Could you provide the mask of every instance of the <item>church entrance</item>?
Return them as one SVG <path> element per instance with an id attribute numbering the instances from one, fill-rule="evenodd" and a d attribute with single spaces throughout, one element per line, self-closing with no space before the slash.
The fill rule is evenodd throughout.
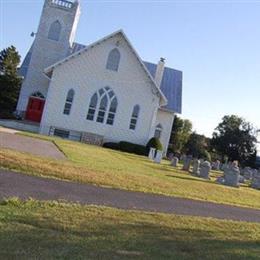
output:
<path id="1" fill-rule="evenodd" d="M 41 119 L 44 107 L 45 101 L 44 96 L 39 92 L 35 93 L 29 98 L 29 99 L 27 107 L 25 119 L 30 121 L 39 122 L 41 121 Z"/>

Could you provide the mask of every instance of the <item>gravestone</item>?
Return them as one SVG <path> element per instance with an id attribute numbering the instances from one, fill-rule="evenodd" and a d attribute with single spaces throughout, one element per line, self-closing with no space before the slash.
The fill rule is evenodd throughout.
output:
<path id="1" fill-rule="evenodd" d="M 169 153 L 168 158 L 171 162 L 174 156 L 174 154 L 173 153 Z"/>
<path id="2" fill-rule="evenodd" d="M 198 159 L 194 159 L 193 162 L 193 171 L 192 171 L 194 175 L 199 176 L 200 170 L 200 161 Z"/>
<path id="3" fill-rule="evenodd" d="M 212 169 L 215 170 L 219 171 L 220 169 L 220 161 L 218 160 L 216 161 L 212 164 Z"/>
<path id="4" fill-rule="evenodd" d="M 234 163 L 228 167 L 224 170 L 224 184 L 230 186 L 235 187 L 239 187 L 239 185 L 240 171 L 238 166 L 237 163 Z"/>
<path id="5" fill-rule="evenodd" d="M 210 179 L 209 176 L 211 168 L 211 166 L 210 162 L 206 161 L 204 161 L 200 166 L 200 171 L 199 176 L 202 178 L 206 179 Z"/>
<path id="6" fill-rule="evenodd" d="M 177 167 L 178 165 L 179 159 L 177 157 L 173 157 L 171 163 L 171 164 L 173 167 Z"/>
<path id="7" fill-rule="evenodd" d="M 190 169 L 192 158 L 192 156 L 188 155 L 190 156 L 186 156 L 183 163 L 183 170 L 185 171 L 189 171 Z"/>
<path id="8" fill-rule="evenodd" d="M 253 176 L 253 171 L 250 167 L 246 167 L 241 171 L 241 175 L 243 175 L 243 177 L 247 180 L 251 180 Z"/>
<path id="9" fill-rule="evenodd" d="M 156 155 L 154 159 L 154 162 L 157 163 L 161 163 L 161 161 L 163 156 L 163 152 L 158 150 L 157 149 Z"/>
<path id="10" fill-rule="evenodd" d="M 148 156 L 150 160 L 154 160 L 155 156 L 156 149 L 154 148 L 150 148 L 149 155 Z"/>
<path id="11" fill-rule="evenodd" d="M 260 171 L 256 172 L 255 172 L 252 179 L 251 187 L 257 189 L 259 189 L 260 191 Z"/>

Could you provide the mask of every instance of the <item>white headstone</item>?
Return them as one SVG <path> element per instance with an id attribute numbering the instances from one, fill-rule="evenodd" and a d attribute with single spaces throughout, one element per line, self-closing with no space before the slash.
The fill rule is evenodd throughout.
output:
<path id="1" fill-rule="evenodd" d="M 193 162 L 193 174 L 197 176 L 199 176 L 200 170 L 200 161 L 198 159 L 194 159 Z"/>
<path id="2" fill-rule="evenodd" d="M 150 156 L 148 156 L 150 160 L 154 160 L 155 156 L 155 153 L 156 149 L 154 148 L 150 148 L 149 155 Z"/>
<path id="3" fill-rule="evenodd" d="M 260 191 L 260 171 L 256 172 L 255 172 L 252 180 L 251 187 L 257 189 L 259 189 Z"/>
<path id="4" fill-rule="evenodd" d="M 183 170 L 185 171 L 189 171 L 190 169 L 192 158 L 192 156 L 186 156 L 183 163 Z"/>
<path id="5" fill-rule="evenodd" d="M 162 158 L 163 156 L 163 152 L 158 150 L 157 151 L 155 159 L 154 157 L 154 162 L 157 163 L 161 163 Z"/>
<path id="6" fill-rule="evenodd" d="M 224 171 L 225 186 L 226 185 L 235 187 L 239 187 L 239 182 L 240 172 L 239 168 L 236 164 L 232 164 L 234 165 L 227 167 Z"/>
<path id="7" fill-rule="evenodd" d="M 173 157 L 172 162 L 171 160 L 171 164 L 173 167 L 177 167 L 179 160 L 177 157 Z"/>
<path id="8" fill-rule="evenodd" d="M 210 162 L 206 161 L 204 161 L 200 166 L 200 174 L 199 172 L 200 177 L 201 177 L 205 179 L 210 179 L 209 176 L 211 168 L 211 166 Z"/>

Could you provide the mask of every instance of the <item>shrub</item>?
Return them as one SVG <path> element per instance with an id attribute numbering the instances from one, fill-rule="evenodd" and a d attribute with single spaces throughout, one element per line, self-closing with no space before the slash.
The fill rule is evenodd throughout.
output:
<path id="1" fill-rule="evenodd" d="M 124 141 L 120 141 L 122 142 L 119 142 L 119 146 L 121 151 L 132 153 L 134 153 L 135 148 L 135 144 L 128 142 Z"/>
<path id="2" fill-rule="evenodd" d="M 146 147 L 142 145 L 137 144 L 124 141 L 121 141 L 119 144 L 120 150 L 125 152 L 132 153 L 139 155 L 147 155 Z"/>
<path id="3" fill-rule="evenodd" d="M 116 150 L 120 150 L 124 152 L 133 153 L 139 155 L 144 155 L 146 156 L 148 154 L 146 148 L 146 146 L 141 145 L 128 142 L 124 141 L 122 141 L 118 143 L 110 142 L 104 143 L 103 146 L 104 148 L 108 148 Z"/>
<path id="4" fill-rule="evenodd" d="M 147 151 L 149 152 L 150 150 L 150 148 L 155 148 L 157 150 L 162 151 L 163 149 L 163 147 L 159 139 L 154 137 L 152 138 L 148 141 L 148 142 L 146 146 Z"/>
<path id="5" fill-rule="evenodd" d="M 143 155 L 147 156 L 148 154 L 146 147 L 146 146 L 136 144 L 135 146 L 134 153 L 138 155 Z"/>
<path id="6" fill-rule="evenodd" d="M 108 143 L 104 143 L 103 146 L 105 148 L 114 149 L 115 150 L 119 150 L 120 148 L 118 143 L 112 142 L 106 142 Z"/>

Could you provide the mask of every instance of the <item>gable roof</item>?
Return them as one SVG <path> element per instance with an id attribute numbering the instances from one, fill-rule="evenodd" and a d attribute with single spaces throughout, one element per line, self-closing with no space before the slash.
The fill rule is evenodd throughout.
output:
<path id="1" fill-rule="evenodd" d="M 119 30 L 89 45 L 84 47 L 68 56 L 64 59 L 50 66 L 44 70 L 46 74 L 50 72 L 56 67 L 79 55 L 80 55 L 84 52 L 107 40 L 116 36 L 117 35 L 121 35 L 125 40 L 140 64 L 147 76 L 150 80 L 154 88 L 155 92 L 155 93 L 159 98 L 160 96 L 160 105 L 163 106 L 167 104 L 167 99 L 164 95 L 160 88 L 156 83 L 148 70 L 139 56 L 131 44 L 127 37 L 122 30 Z M 76 45 L 74 48 L 77 47 Z"/>
<path id="2" fill-rule="evenodd" d="M 135 54 L 148 76 L 151 80 L 156 88 L 156 89 L 163 99 L 161 104 L 163 108 L 171 112 L 181 113 L 182 109 L 182 72 L 171 68 L 165 67 L 162 80 L 160 86 L 157 86 L 154 80 L 157 65 L 153 63 L 142 61 L 122 30 L 116 32 L 107 36 L 96 42 L 92 44 L 87 46 L 82 44 L 77 43 L 73 43 L 72 49 L 71 47 L 66 58 L 60 61 L 45 69 L 45 72 L 52 70 L 56 66 L 57 66 L 71 58 L 76 56 L 102 42 L 120 33 L 121 33 Z M 26 77 L 27 72 L 31 57 L 32 47 L 31 47 L 24 60 L 20 69 L 20 76 Z"/>

